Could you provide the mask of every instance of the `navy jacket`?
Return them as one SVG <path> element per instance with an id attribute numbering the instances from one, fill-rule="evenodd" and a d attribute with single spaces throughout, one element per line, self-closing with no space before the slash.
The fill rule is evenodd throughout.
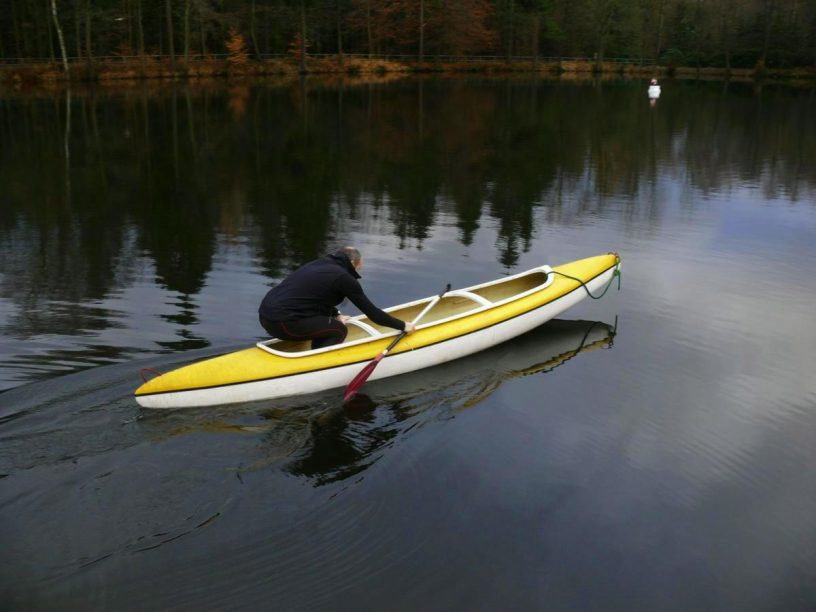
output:
<path id="1" fill-rule="evenodd" d="M 339 313 L 335 307 L 347 298 L 373 321 L 380 325 L 400 330 L 404 330 L 404 322 L 391 316 L 374 305 L 365 295 L 358 281 L 360 277 L 345 252 L 339 251 L 303 265 L 288 276 L 280 283 L 268 291 L 259 308 L 259 315 L 271 322 L 295 320 L 318 316 L 334 317 Z"/>

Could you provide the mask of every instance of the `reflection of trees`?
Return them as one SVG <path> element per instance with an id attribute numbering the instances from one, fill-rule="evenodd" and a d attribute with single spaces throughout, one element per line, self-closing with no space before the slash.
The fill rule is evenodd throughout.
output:
<path id="1" fill-rule="evenodd" d="M 292 99 L 262 91 L 254 101 L 261 104 L 259 112 L 253 112 L 252 131 L 257 139 L 254 144 L 261 167 L 248 178 L 249 209 L 260 229 L 260 245 L 265 271 L 272 276 L 279 274 L 282 260 L 300 263 L 323 253 L 330 229 L 331 214 L 330 205 L 336 181 L 328 169 L 334 166 L 340 153 L 336 138 L 321 132 L 321 127 L 310 120 L 323 105 L 319 98 L 315 101 L 309 100 L 301 85 Z M 240 157 L 243 152 L 236 150 L 235 154 Z"/>
<path id="2" fill-rule="evenodd" d="M 753 180 L 771 196 L 781 192 L 795 199 L 814 187 L 816 139 L 809 120 L 814 111 L 814 95 L 787 89 L 678 83 L 654 108 L 647 106 L 644 93 L 623 82 L 592 86 L 563 83 L 426 81 L 357 86 L 303 83 L 292 89 L 263 87 L 235 90 L 132 90 L 108 98 L 97 94 L 72 96 L 70 197 L 65 192 L 64 160 L 65 110 L 63 98 L 13 98 L 0 104 L 0 293 L 36 319 L 28 330 L 60 329 L 72 321 L 59 322 L 43 303 L 53 299 L 73 304 L 100 299 L 129 283 L 139 260 L 146 257 L 154 263 L 158 285 L 179 296 L 170 320 L 187 334 L 196 321 L 195 296 L 202 290 L 219 240 L 249 240 L 266 274 L 275 278 L 293 265 L 319 255 L 343 237 L 348 219 L 364 225 L 374 214 L 381 229 L 395 234 L 402 245 L 421 245 L 431 233 L 441 207 L 455 214 L 461 242 L 469 244 L 485 216 L 495 221 L 498 258 L 510 268 L 535 237 L 537 220 L 556 225 L 601 210 L 612 197 L 625 202 L 625 214 L 652 225 L 660 222 L 660 201 L 654 192 L 658 173 L 682 172 L 694 188 L 710 194 Z"/>
<path id="3" fill-rule="evenodd" d="M 432 368 L 369 384 L 367 390 L 373 397 L 361 393 L 350 403 L 338 409 L 321 413 L 309 421 L 309 431 L 304 448 L 284 468 L 290 473 L 311 479 L 316 486 L 347 479 L 364 471 L 379 459 L 388 447 L 433 412 L 438 419 L 440 411 L 451 413 L 475 407 L 486 399 L 509 379 L 549 372 L 583 352 L 612 346 L 615 330 L 602 322 L 554 320 L 505 344 L 494 347 L 486 351 Z M 269 444 L 276 445 L 279 438 L 269 435 Z"/>

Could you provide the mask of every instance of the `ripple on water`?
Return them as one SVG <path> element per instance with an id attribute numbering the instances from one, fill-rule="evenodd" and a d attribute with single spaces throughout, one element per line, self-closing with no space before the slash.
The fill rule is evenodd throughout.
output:
<path id="1" fill-rule="evenodd" d="M 609 326 L 580 322 L 557 322 L 510 345 L 418 375 L 371 384 L 358 405 L 341 409 L 336 392 L 288 402 L 264 402 L 243 406 L 161 412 L 140 411 L 131 398 L 135 373 L 133 365 L 109 366 L 21 388 L 0 396 L 0 406 L 11 420 L 2 431 L 5 493 L 1 508 L 15 517 L 6 527 L 28 531 L 37 522 L 40 535 L 14 554 L 18 566 L 49 556 L 50 560 L 20 584 L 82 585 L 126 575 L 135 584 L 149 573 L 163 604 L 197 602 L 200 579 L 218 588 L 208 590 L 206 604 L 230 606 L 229 592 L 243 591 L 246 601 L 263 602 L 272 594 L 292 604 L 326 605 L 339 592 L 356 589 L 395 566 L 410 573 L 419 571 L 409 560 L 427 543 L 437 523 L 456 524 L 455 505 L 419 514 L 414 521 L 394 521 L 415 499 L 389 495 L 391 474 L 396 472 L 414 496 L 437 497 L 440 486 L 455 496 L 458 484 L 452 473 L 420 460 L 435 450 L 442 429 L 427 425 L 446 422 L 490 396 L 507 380 L 549 370 L 610 339 Z M 173 564 L 177 546 L 193 551 L 225 550 L 230 561 L 225 568 L 222 556 L 191 552 L 190 568 Z M 185 355 L 166 355 L 150 363 L 161 369 L 218 351 L 207 350 Z M 126 600 L 128 588 L 116 589 L 116 601 Z M 62 542 L 61 550 L 46 552 L 50 541 Z M 457 442 L 446 441 L 445 448 L 456 453 Z M 400 447 L 398 460 L 390 451 Z"/>

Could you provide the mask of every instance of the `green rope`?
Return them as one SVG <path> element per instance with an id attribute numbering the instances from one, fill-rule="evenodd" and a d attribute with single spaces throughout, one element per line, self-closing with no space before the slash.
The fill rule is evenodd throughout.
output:
<path id="1" fill-rule="evenodd" d="M 557 274 L 561 276 L 578 282 L 586 291 L 590 298 L 595 299 L 601 299 L 608 291 L 617 276 L 618 282 L 618 291 L 620 290 L 621 280 L 620 263 L 620 259 L 618 258 L 615 269 L 612 276 L 601 294 L 597 296 L 593 295 L 585 283 L 580 279 L 552 269 L 552 273 Z"/>

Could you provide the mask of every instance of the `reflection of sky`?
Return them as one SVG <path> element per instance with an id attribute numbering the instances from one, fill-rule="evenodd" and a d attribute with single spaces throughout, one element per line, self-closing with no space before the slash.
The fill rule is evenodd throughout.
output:
<path id="1" fill-rule="evenodd" d="M 619 324 L 612 350 L 587 352 L 548 373 L 512 378 L 472 408 L 449 416 L 444 394 L 425 391 L 426 412 L 411 413 L 412 388 L 400 393 L 409 406 L 381 405 L 365 420 L 336 435 L 370 467 L 358 477 L 318 490 L 263 464 L 238 480 L 235 469 L 311 447 L 309 418 L 270 404 L 298 424 L 296 437 L 219 432 L 219 426 L 263 422 L 256 406 L 181 412 L 156 418 L 138 411 L 129 395 L 139 376 L 130 362 L 173 367 L 186 357 L 152 354 L 187 333 L 221 347 L 251 344 L 262 332 L 256 318 L 257 304 L 273 280 L 264 275 L 258 226 L 240 192 L 230 202 L 230 234 L 215 234 L 216 248 L 200 293 L 186 297 L 158 286 L 153 261 L 141 252 L 118 272 L 116 291 L 79 309 L 93 324 L 73 335 L 0 336 L 0 388 L 91 364 L 91 345 L 123 348 L 109 358 L 127 363 L 66 379 L 69 407 L 38 384 L 25 405 L 37 407 L 30 422 L 22 418 L 5 430 L 12 449 L 39 466 L 5 478 L 7 491 L 41 490 L 20 498 L 24 513 L 9 505 L 9 534 L 20 520 L 40 536 L 39 572 L 53 567 L 51 534 L 65 529 L 78 540 L 100 498 L 112 504 L 103 544 L 167 532 L 166 524 L 189 515 L 206 527 L 206 538 L 181 538 L 140 557 L 127 554 L 100 561 L 75 579 L 108 584 L 143 573 L 144 583 L 174 586 L 175 570 L 207 576 L 201 545 L 223 552 L 238 574 L 247 559 L 304 589 L 311 579 L 328 592 L 333 568 L 388 567 L 362 590 L 369 606 L 388 608 L 398 574 L 414 583 L 403 601 L 423 606 L 423 588 L 444 591 L 447 584 L 488 584 L 499 608 L 515 595 L 522 609 L 536 594 L 556 608 L 785 609 L 813 601 L 816 499 L 816 329 L 813 324 L 816 211 L 812 200 L 768 196 L 763 181 L 739 179 L 744 170 L 719 167 L 725 187 L 699 188 L 684 160 L 690 139 L 678 132 L 670 144 L 673 162 L 639 173 L 630 194 L 598 193 L 601 184 L 590 159 L 556 203 L 556 192 L 535 195 L 532 242 L 511 270 L 499 263 L 503 226 L 485 200 L 471 244 L 464 246 L 452 201 L 439 195 L 427 239 L 394 237 L 394 210 L 363 195 L 352 214 L 342 197 L 332 196 L 330 247 L 353 242 L 367 259 L 362 281 L 372 299 L 383 307 L 438 292 L 446 282 L 462 287 L 546 263 L 555 264 L 616 249 L 623 257 L 622 291 L 611 290 L 600 302 L 585 300 L 563 316 Z M 23 315 L 14 295 L 0 296 L 0 325 Z M 215 504 L 224 512 L 212 525 L 188 507 L 208 508 Z M 87 396 L 106 389 L 117 371 L 111 406 Z M 222 557 L 210 576 L 227 584 L 242 578 L 226 573 Z M 373 455 L 364 456 L 366 436 L 383 442 Z M 9 409 L 28 389 L 4 394 Z M 664 95 L 655 111 L 669 112 L 671 95 Z M 107 438 L 128 437 L 123 454 Z M 322 398 L 310 407 L 317 414 L 334 400 Z M 144 475 L 136 490 L 127 470 Z M 233 544 L 250 541 L 242 557 Z M 395 438 L 377 437 L 384 429 L 393 429 Z M 474 559 L 463 576 L 461 558 Z M 77 559 L 61 550 L 66 567 Z M 150 440 L 150 425 L 165 435 Z M 64 463 L 61 474 L 46 462 Z M 78 465 L 62 459 L 78 454 Z"/>
<path id="2" fill-rule="evenodd" d="M 518 264 L 510 271 L 495 259 L 500 222 L 490 217 L 485 207 L 469 246 L 462 245 L 456 216 L 443 199 L 427 238 L 401 248 L 385 208 L 360 203 L 355 218 L 349 218 L 342 201 L 335 200 L 333 216 L 338 219 L 338 231 L 332 245 L 351 243 L 362 249 L 366 262 L 362 280 L 374 302 L 385 307 L 434 293 L 448 282 L 462 287 L 546 263 L 555 264 L 610 250 L 619 250 L 624 257 L 624 286 L 644 292 L 635 311 L 650 303 L 648 313 L 685 320 L 681 342 L 698 342 L 705 346 L 712 342 L 711 326 L 731 334 L 746 329 L 753 343 L 762 343 L 757 322 L 773 321 L 775 312 L 807 307 L 813 296 L 808 284 L 800 283 L 816 248 L 810 239 L 816 222 L 812 206 L 757 200 L 758 191 L 746 188 L 732 192 L 727 200 L 696 195 L 671 176 L 657 176 L 652 190 L 660 194 L 658 219 L 648 214 L 649 206 L 638 205 L 639 216 L 631 217 L 632 203 L 629 199 L 609 196 L 594 210 L 577 201 L 567 202 L 554 219 L 544 197 L 534 212 L 534 235 L 529 251 L 520 251 Z M 262 333 L 256 321 L 257 304 L 272 281 L 264 276 L 254 251 L 253 241 L 220 237 L 202 292 L 191 297 L 196 322 L 187 331 L 216 343 L 255 338 Z M 149 352 L 186 329 L 162 318 L 178 314 L 180 296 L 156 287 L 152 261 L 143 257 L 135 263 L 127 284 L 94 305 L 118 319 L 114 328 L 104 329 L 91 341 Z M 787 316 L 778 321 L 772 332 L 776 340 L 787 333 L 795 344 L 809 336 L 798 331 L 797 319 Z M 20 313 L 7 298 L 0 300 L 2 321 L 9 321 Z M 52 338 L 57 346 L 71 345 L 71 338 Z M 806 369 L 807 359 L 797 361 Z"/>
<path id="3" fill-rule="evenodd" d="M 16 313 L 17 309 L 10 301 L 0 296 L 0 329 L 8 325 L 8 323 L 11 319 L 13 314 Z M 2 282 L 2 277 L 0 274 L 0 282 Z"/>
<path id="4" fill-rule="evenodd" d="M 751 194 L 743 191 L 718 206 L 720 214 L 720 224 L 714 239 L 714 248 L 745 253 L 750 256 L 763 255 L 769 250 L 787 252 L 796 249 L 796 255 L 814 258 L 816 254 L 816 220 L 813 203 L 805 202 L 794 204 L 787 200 L 767 200 L 760 206 L 754 206 Z"/>

